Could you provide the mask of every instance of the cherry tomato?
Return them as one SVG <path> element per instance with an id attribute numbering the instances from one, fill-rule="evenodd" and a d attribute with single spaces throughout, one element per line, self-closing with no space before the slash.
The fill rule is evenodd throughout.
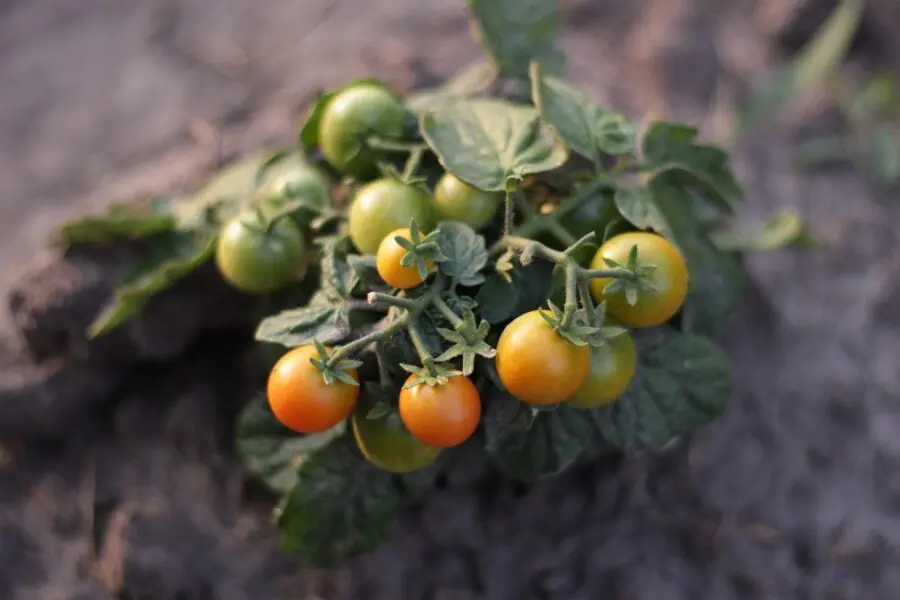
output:
<path id="1" fill-rule="evenodd" d="M 363 178 L 371 177 L 376 171 L 375 159 L 370 152 L 361 151 L 366 136 L 377 136 L 387 138 L 398 138 L 402 136 L 407 111 L 398 97 L 385 87 L 373 84 L 360 84 L 342 90 L 329 101 L 323 112 L 319 126 L 320 147 L 326 160 L 341 172 Z"/>
<path id="2" fill-rule="evenodd" d="M 436 212 L 432 198 L 420 188 L 408 185 L 391 178 L 382 178 L 369 183 L 358 190 L 350 208 L 348 217 L 350 236 L 357 249 L 364 254 L 375 254 L 384 237 L 399 228 L 409 227 L 413 217 L 423 234 L 431 231 L 436 224 Z"/>
<path id="3" fill-rule="evenodd" d="M 621 264 L 627 264 L 629 254 L 633 246 L 637 246 L 639 263 L 656 265 L 655 269 L 646 278 L 655 286 L 656 290 L 640 290 L 635 305 L 629 304 L 623 290 L 612 292 L 604 292 L 604 287 L 612 281 L 603 277 L 591 281 L 591 292 L 596 301 L 606 301 L 608 313 L 622 324 L 633 327 L 652 327 L 664 323 L 677 313 L 685 301 L 688 289 L 688 272 L 685 260 L 678 248 L 664 237 L 648 232 L 629 232 L 613 236 L 599 248 L 591 263 L 591 269 L 609 269 L 603 258 L 609 258 Z"/>
<path id="4" fill-rule="evenodd" d="M 440 448 L 447 448 L 462 444 L 475 432 L 481 417 L 481 404 L 478 390 L 467 376 L 458 375 L 449 378 L 445 384 L 431 386 L 423 382 L 413 387 L 402 389 L 399 396 L 399 413 L 404 424 L 412 434 L 427 445 Z M 413 381 L 416 376 L 411 374 L 406 383 Z"/>
<path id="5" fill-rule="evenodd" d="M 536 405 L 546 405 L 560 403 L 576 392 L 586 379 L 590 368 L 590 347 L 578 346 L 561 336 L 546 322 L 541 313 L 549 314 L 548 311 L 533 310 L 520 315 L 504 328 L 497 344 L 496 367 L 501 380 L 509 392 L 523 402 Z"/>
<path id="6" fill-rule="evenodd" d="M 267 230 L 255 211 L 250 211 L 237 216 L 225 224 L 219 235 L 216 248 L 215 261 L 221 276 L 234 287 L 247 293 L 262 294 L 273 292 L 287 284 L 301 271 L 306 247 L 303 234 L 293 221 L 286 217 L 279 219 Z"/>
<path id="7" fill-rule="evenodd" d="M 439 220 L 455 221 L 465 223 L 476 230 L 482 229 L 490 223 L 496 214 L 501 202 L 501 197 L 498 193 L 484 191 L 474 187 L 448 172 L 441 177 L 436 186 L 434 194 Z"/>
<path id="8" fill-rule="evenodd" d="M 368 407 L 362 403 L 353 411 L 352 428 L 357 445 L 365 458 L 374 465 L 386 471 L 394 473 L 408 473 L 428 466 L 439 456 L 441 449 L 426 445 L 411 434 L 404 426 L 396 412 L 392 412 L 374 419 L 368 417 Z"/>
<path id="9" fill-rule="evenodd" d="M 270 373 L 267 384 L 267 395 L 270 406 L 277 419 L 288 428 L 301 433 L 314 433 L 324 431 L 338 424 L 350 414 L 357 402 L 359 395 L 359 386 L 340 381 L 326 383 L 321 371 L 313 365 L 310 359 L 319 357 L 315 347 L 311 344 L 294 348 L 279 359 Z M 346 371 L 353 379 L 358 381 L 358 372 L 354 369 Z"/>
<path id="10" fill-rule="evenodd" d="M 324 209 L 331 204 L 330 180 L 320 169 L 306 163 L 301 158 L 287 157 L 266 170 L 256 194 L 261 201 L 274 201 L 281 203 L 294 200 L 302 200 L 308 204 L 291 215 L 300 226 L 305 227 Z"/>
<path id="11" fill-rule="evenodd" d="M 577 408 L 591 409 L 609 405 L 616 401 L 627 389 L 636 371 L 638 357 L 633 339 L 629 333 L 625 332 L 608 340 L 606 344 L 591 349 L 590 372 L 581 387 L 565 403 Z"/>
<path id="12" fill-rule="evenodd" d="M 415 287 L 424 281 L 415 265 L 407 266 L 402 265 L 401 261 L 407 252 L 396 240 L 397 236 L 410 240 L 411 234 L 409 228 L 400 228 L 385 236 L 378 248 L 376 256 L 376 270 L 384 281 L 393 288 L 404 290 Z M 426 261 L 429 271 L 433 268 L 434 264 L 430 261 Z"/>

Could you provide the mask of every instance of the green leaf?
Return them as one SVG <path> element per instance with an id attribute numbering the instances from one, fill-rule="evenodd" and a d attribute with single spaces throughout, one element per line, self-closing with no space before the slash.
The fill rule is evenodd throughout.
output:
<path id="1" fill-rule="evenodd" d="M 474 297 L 478 304 L 478 312 L 482 318 L 493 324 L 505 322 L 514 316 L 540 307 L 547 296 L 553 276 L 553 265 L 545 261 L 535 261 L 527 266 L 517 268 L 508 274 L 513 278 L 511 282 L 499 274 L 490 275 Z"/>
<path id="2" fill-rule="evenodd" d="M 718 346 L 702 336 L 669 331 L 652 346 L 642 339 L 637 373 L 629 388 L 621 398 L 608 407 L 591 411 L 594 421 L 606 439 L 625 450 L 659 449 L 673 439 L 712 422 L 724 412 L 732 391 L 732 381 L 728 358 Z"/>
<path id="3" fill-rule="evenodd" d="M 532 409 L 505 392 L 495 389 L 483 421 L 488 457 L 506 476 L 523 481 L 530 481 L 560 472 L 573 463 L 582 452 L 592 443 L 595 432 L 590 413 L 562 405 L 552 410 L 532 413 Z"/>
<path id="4" fill-rule="evenodd" d="M 497 69 L 492 63 L 483 59 L 479 59 L 461 70 L 445 83 L 437 87 L 419 91 L 407 97 L 406 102 L 411 109 L 420 112 L 430 110 L 446 103 L 469 98 L 487 92 L 497 79 Z"/>
<path id="5" fill-rule="evenodd" d="M 198 233 L 183 231 L 175 231 L 159 235 L 151 239 L 139 262 L 135 263 L 125 275 L 121 284 L 117 287 L 111 300 L 102 310 L 88 328 L 89 337 L 95 337 L 108 333 L 139 313 L 149 298 L 169 288 L 175 283 L 211 259 L 215 249 L 216 237 Z"/>
<path id="6" fill-rule="evenodd" d="M 438 229 L 437 243 L 441 252 L 446 259 L 438 263 L 440 270 L 453 281 L 460 285 L 469 287 L 478 285 L 486 280 L 481 273 L 487 262 L 488 256 L 484 238 L 465 223 L 445 221 L 439 224 Z"/>
<path id="7" fill-rule="evenodd" d="M 305 435 L 298 434 L 285 427 L 277 420 L 268 407 L 265 394 L 260 393 L 243 409 L 238 420 L 236 434 L 236 448 L 244 466 L 248 471 L 263 481 L 270 490 L 279 494 L 287 493 L 296 483 L 298 465 L 308 454 L 324 446 L 343 434 L 347 424 L 343 422 L 333 428 L 317 434 Z"/>
<path id="8" fill-rule="evenodd" d="M 134 239 L 148 237 L 171 231 L 175 228 L 176 220 L 169 210 L 170 199 L 163 197 L 154 197 L 143 203 L 115 204 L 109 207 L 104 215 L 90 216 L 67 222 L 60 226 L 53 238 L 54 242 L 70 245 L 91 244 L 101 245 L 120 239 Z"/>
<path id="9" fill-rule="evenodd" d="M 557 47 L 557 36 L 559 28 L 559 8 L 556 0 L 469 0 L 477 29 L 475 35 L 505 77 L 527 79 L 530 62 L 539 61 L 548 72 L 563 74 L 565 60 L 564 56 Z"/>
<path id="10" fill-rule="evenodd" d="M 740 112 L 736 126 L 736 134 L 740 135 L 768 117 L 781 111 L 803 92 L 823 80 L 838 67 L 849 49 L 863 14 L 864 0 L 842 0 L 835 8 L 813 37 L 787 66 L 778 72 L 771 84 L 762 89 Z"/>
<path id="11" fill-rule="evenodd" d="M 739 303 L 744 287 L 743 273 L 730 254 L 718 249 L 700 227 L 691 211 L 686 208 L 690 205 L 690 198 L 687 192 L 679 186 L 679 182 L 663 174 L 652 181 L 649 188 L 652 194 L 663 224 L 663 231 L 680 249 L 686 260 L 689 273 L 689 287 L 688 296 L 682 311 L 681 326 L 683 330 L 712 336 L 718 331 Z"/>
<path id="12" fill-rule="evenodd" d="M 231 218 L 254 204 L 257 175 L 264 164 L 272 158 L 272 151 L 265 151 L 248 156 L 231 163 L 216 174 L 193 195 L 173 207 L 180 228 L 211 231 Z"/>
<path id="13" fill-rule="evenodd" d="M 327 105 L 337 92 L 336 91 L 318 93 L 314 101 L 307 111 L 302 121 L 298 134 L 298 140 L 300 147 L 308 156 L 317 150 L 319 146 L 319 125 Z"/>
<path id="14" fill-rule="evenodd" d="M 729 252 L 741 252 L 770 251 L 792 246 L 810 247 L 816 245 L 815 241 L 806 230 L 801 216 L 798 212 L 791 210 L 782 210 L 777 213 L 767 220 L 760 229 L 751 231 L 724 230 L 715 232 L 712 236 L 713 243 L 721 250 Z"/>
<path id="15" fill-rule="evenodd" d="M 560 166 L 566 161 L 568 153 L 564 145 L 542 125 L 534 108 L 494 99 L 477 99 L 445 104 L 421 116 L 421 128 L 423 137 L 438 157 L 443 167 L 471 185 L 486 191 L 506 191 L 508 183 L 518 181 L 527 175 L 551 170 Z"/>
<path id="16" fill-rule="evenodd" d="M 374 467 L 354 455 L 342 440 L 336 440 L 311 454 L 303 461 L 297 473 L 297 481 L 289 493 L 285 496 L 278 519 L 278 526 L 282 533 L 282 545 L 286 551 L 298 555 L 309 565 L 319 568 L 335 567 L 352 557 L 372 551 L 388 538 L 405 500 L 399 486 L 389 474 Z"/>
<path id="17" fill-rule="evenodd" d="M 343 245 L 346 239 L 345 237 L 336 237 L 325 240 L 322 246 L 322 255 L 320 261 L 320 291 L 326 298 L 335 303 L 349 299 L 358 279 L 348 263 L 339 256 L 339 247 Z"/>
<path id="18" fill-rule="evenodd" d="M 900 183 L 900 134 L 888 128 L 881 128 L 873 131 L 868 138 L 867 167 L 875 182 L 882 186 L 890 188 Z"/>
<path id="19" fill-rule="evenodd" d="M 377 271 L 375 255 L 348 255 L 346 259 L 355 279 L 359 281 L 367 290 L 386 290 L 390 289 L 381 278 Z"/>
<path id="20" fill-rule="evenodd" d="M 663 122 L 653 122 L 642 139 L 642 148 L 647 167 L 653 170 L 654 175 L 670 175 L 676 178 L 682 186 L 697 192 L 706 200 L 714 205 L 720 213 L 727 214 L 734 212 L 742 197 L 742 191 L 731 168 L 729 154 L 722 149 L 697 143 L 698 130 L 694 127 L 684 124 Z"/>
<path id="21" fill-rule="evenodd" d="M 534 63 L 531 70 L 532 96 L 542 118 L 554 126 L 571 149 L 592 161 L 596 165 L 602 164 L 602 159 L 607 155 L 617 156 L 631 153 L 635 148 L 637 133 L 634 124 L 624 116 L 613 111 L 598 106 L 578 90 L 562 79 L 541 74 L 540 66 Z"/>
<path id="22" fill-rule="evenodd" d="M 616 207 L 622 216 L 638 228 L 659 230 L 664 229 L 664 225 L 659 214 L 652 194 L 646 188 L 638 188 L 622 185 L 616 189 L 614 198 Z"/>
<path id="23" fill-rule="evenodd" d="M 317 340 L 324 344 L 338 343 L 350 333 L 349 314 L 343 306 L 316 303 L 304 307 L 286 310 L 262 320 L 255 333 L 255 340 L 280 344 L 289 348 L 299 346 Z"/>

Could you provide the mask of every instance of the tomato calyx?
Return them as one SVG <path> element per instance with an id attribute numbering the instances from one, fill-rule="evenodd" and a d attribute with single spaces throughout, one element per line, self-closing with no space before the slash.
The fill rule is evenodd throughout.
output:
<path id="1" fill-rule="evenodd" d="M 462 361 L 462 374 L 469 376 L 474 370 L 476 356 L 490 359 L 496 356 L 496 350 L 488 344 L 486 340 L 490 330 L 490 324 L 484 319 L 476 323 L 474 312 L 470 309 L 464 309 L 461 318 L 455 314 L 441 297 L 435 299 L 434 304 L 442 314 L 454 326 L 453 330 L 445 328 L 437 328 L 438 333 L 452 345 L 437 357 L 436 361 L 445 362 L 461 357 Z"/>
<path id="2" fill-rule="evenodd" d="M 636 243 L 629 252 L 627 263 L 623 264 L 606 257 L 602 260 L 612 269 L 621 271 L 621 276 L 610 281 L 603 289 L 603 293 L 610 293 L 623 292 L 628 303 L 632 306 L 636 304 L 642 292 L 647 291 L 651 292 L 657 290 L 657 286 L 651 282 L 650 277 L 657 268 L 655 264 L 644 263 L 639 260 L 639 252 Z"/>
<path id="3" fill-rule="evenodd" d="M 403 385 L 403 389 L 410 389 L 419 385 L 437 386 L 444 385 L 448 382 L 451 377 L 463 375 L 463 372 L 457 369 L 452 365 L 444 363 L 434 363 L 420 367 L 413 365 L 402 363 L 400 365 L 402 369 L 415 376 Z"/>
<path id="4" fill-rule="evenodd" d="M 358 381 L 348 372 L 363 365 L 362 361 L 343 358 L 336 352 L 329 353 L 326 347 L 319 340 L 314 340 L 314 344 L 319 358 L 311 358 L 310 361 L 322 374 L 323 379 L 327 385 L 331 385 L 339 381 L 355 386 L 359 385 Z"/>
<path id="5" fill-rule="evenodd" d="M 430 270 L 430 264 L 443 262 L 448 259 L 442 252 L 437 242 L 437 236 L 441 234 L 436 230 L 423 236 L 414 218 L 412 219 L 409 228 L 409 238 L 401 236 L 395 236 L 394 241 L 406 251 L 400 261 L 402 267 L 415 267 L 422 280 L 426 279 Z"/>

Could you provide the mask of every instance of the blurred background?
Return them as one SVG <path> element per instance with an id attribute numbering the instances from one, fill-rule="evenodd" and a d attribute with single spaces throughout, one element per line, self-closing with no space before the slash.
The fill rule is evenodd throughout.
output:
<path id="1" fill-rule="evenodd" d="M 194 358 L 180 365 L 171 389 L 126 394 L 116 410 L 66 436 L 35 442 L 0 438 L 0 600 L 406 599 L 895 600 L 900 594 L 900 375 L 897 365 L 900 265 L 896 184 L 900 181 L 899 102 L 894 86 L 900 73 L 900 2 L 798 0 L 567 0 L 561 2 L 569 77 L 582 89 L 631 116 L 686 120 L 700 125 L 705 138 L 730 147 L 747 193 L 746 220 L 757 223 L 777 209 L 797 209 L 820 244 L 818 249 L 754 255 L 747 262 L 756 287 L 722 340 L 735 363 L 736 396 L 726 418 L 667 455 L 593 463 L 529 488 L 463 489 L 436 493 L 399 524 L 394 539 L 375 553 L 328 574 L 304 571 L 280 552 L 269 518 L 270 499 L 247 489 L 228 440 L 229 423 L 216 409 L 216 364 Z M 193 187 L 230 157 L 293 140 L 297 120 L 315 93 L 362 75 L 378 76 L 404 92 L 444 79 L 479 56 L 463 0 L 4 0 L 0 9 L 0 292 L 27 271 L 56 222 L 119 201 Z M 1 343 L 0 422 L 4 400 L 54 409 L 45 380 L 19 369 L 13 341 Z M 65 374 L 50 387 L 88 395 L 106 384 Z"/>

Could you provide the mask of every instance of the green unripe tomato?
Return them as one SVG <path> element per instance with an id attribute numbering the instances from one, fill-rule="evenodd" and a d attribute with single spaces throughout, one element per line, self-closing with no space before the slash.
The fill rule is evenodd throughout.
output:
<path id="1" fill-rule="evenodd" d="M 496 214 L 501 201 L 501 195 L 497 193 L 484 191 L 474 187 L 448 172 L 441 177 L 436 186 L 434 194 L 439 220 L 455 221 L 464 223 L 476 230 L 482 229 L 490 223 Z"/>
<path id="2" fill-rule="evenodd" d="M 437 221 L 434 203 L 429 194 L 420 188 L 406 184 L 392 178 L 382 178 L 369 183 L 358 190 L 350 207 L 348 219 L 351 239 L 358 250 L 363 254 L 375 255 L 383 238 L 395 230 L 410 226 L 411 219 L 415 219 L 420 231 L 424 234 L 434 229 Z"/>
<path id="3" fill-rule="evenodd" d="M 306 248 L 304 236 L 297 225 L 290 218 L 282 217 L 267 230 L 255 211 L 249 211 L 235 217 L 224 225 L 219 235 L 215 257 L 215 263 L 223 279 L 238 290 L 253 294 L 264 294 L 274 292 L 291 281 L 301 269 Z"/>
<path id="4" fill-rule="evenodd" d="M 265 173 L 257 191 L 257 198 L 265 202 L 279 204 L 301 199 L 308 205 L 295 211 L 292 216 L 301 227 L 305 227 L 331 203 L 331 184 L 328 178 L 321 170 L 298 159 L 289 158 L 274 165 Z"/>
<path id="5" fill-rule="evenodd" d="M 362 178 L 369 178 L 377 172 L 374 158 L 370 153 L 360 152 L 362 140 L 371 135 L 389 138 L 398 138 L 402 136 L 407 111 L 404 105 L 390 90 L 376 84 L 360 84 L 340 91 L 327 104 L 319 124 L 319 141 L 321 150 L 326 160 L 340 172 Z"/>

